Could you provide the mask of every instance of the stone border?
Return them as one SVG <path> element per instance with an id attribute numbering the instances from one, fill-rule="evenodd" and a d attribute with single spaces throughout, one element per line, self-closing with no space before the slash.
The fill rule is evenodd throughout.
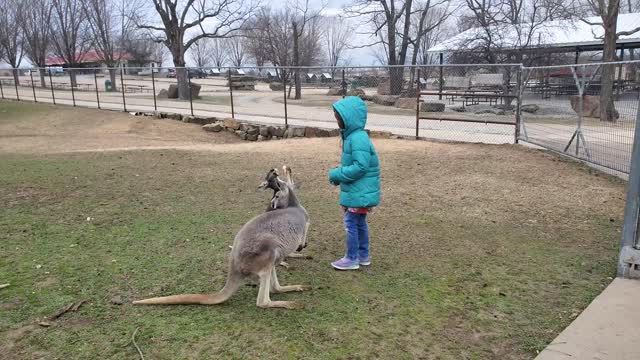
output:
<path id="1" fill-rule="evenodd" d="M 337 128 L 331 130 L 314 127 L 288 126 L 287 128 L 279 126 L 253 124 L 236 120 L 232 118 L 203 117 L 161 112 L 130 112 L 131 115 L 138 116 L 152 116 L 161 119 L 168 119 L 202 125 L 203 130 L 210 132 L 218 132 L 227 131 L 236 134 L 240 139 L 248 141 L 262 141 L 286 139 L 290 138 L 337 137 L 341 134 Z M 401 139 L 402 137 L 393 135 L 391 132 L 366 130 L 371 138 L 388 138 Z"/>

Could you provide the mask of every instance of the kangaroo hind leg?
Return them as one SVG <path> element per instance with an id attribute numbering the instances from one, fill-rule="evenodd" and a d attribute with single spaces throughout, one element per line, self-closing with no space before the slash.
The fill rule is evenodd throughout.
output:
<path id="1" fill-rule="evenodd" d="M 271 286 L 270 290 L 275 293 L 283 293 L 290 292 L 311 290 L 311 285 L 297 285 L 281 286 L 278 281 L 275 266 L 272 270 L 271 279 Z"/>
<path id="2" fill-rule="evenodd" d="M 257 306 L 263 308 L 277 308 L 296 309 L 300 309 L 304 308 L 304 304 L 292 301 L 271 301 L 269 292 L 271 288 L 271 279 L 273 271 L 270 267 L 269 269 L 266 269 L 258 274 L 260 280 L 260 284 L 259 291 L 257 299 Z"/>

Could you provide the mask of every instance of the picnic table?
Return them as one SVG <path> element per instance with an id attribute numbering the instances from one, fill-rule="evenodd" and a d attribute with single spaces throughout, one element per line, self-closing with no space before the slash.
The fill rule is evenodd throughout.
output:
<path id="1" fill-rule="evenodd" d="M 127 84 L 125 86 L 125 92 L 135 93 L 138 92 L 148 92 L 152 91 L 152 88 L 147 85 Z"/>

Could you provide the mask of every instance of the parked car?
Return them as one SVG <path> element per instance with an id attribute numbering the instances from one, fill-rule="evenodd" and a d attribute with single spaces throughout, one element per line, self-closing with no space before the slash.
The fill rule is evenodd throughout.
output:
<path id="1" fill-rule="evenodd" d="M 207 76 L 206 72 L 198 68 L 190 68 L 188 69 L 187 69 L 189 77 L 192 78 L 196 78 L 200 79 L 202 78 L 206 78 Z"/>

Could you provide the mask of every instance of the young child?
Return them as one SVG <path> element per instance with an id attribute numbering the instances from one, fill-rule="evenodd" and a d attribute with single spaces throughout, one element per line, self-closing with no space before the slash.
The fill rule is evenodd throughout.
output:
<path id="1" fill-rule="evenodd" d="M 367 213 L 375 206 L 379 204 L 380 198 L 380 177 L 379 160 L 373 145 L 364 129 L 366 124 L 367 112 L 365 103 L 358 97 L 352 96 L 343 99 L 333 104 L 334 114 L 341 130 L 342 144 L 342 150 L 341 167 L 329 171 L 329 180 L 332 185 L 340 185 L 340 204 L 344 212 L 344 219 L 347 235 L 347 251 L 345 256 L 331 264 L 335 269 L 344 270 L 356 270 L 362 265 L 370 265 L 369 250 L 369 240 L 367 220 Z"/>

